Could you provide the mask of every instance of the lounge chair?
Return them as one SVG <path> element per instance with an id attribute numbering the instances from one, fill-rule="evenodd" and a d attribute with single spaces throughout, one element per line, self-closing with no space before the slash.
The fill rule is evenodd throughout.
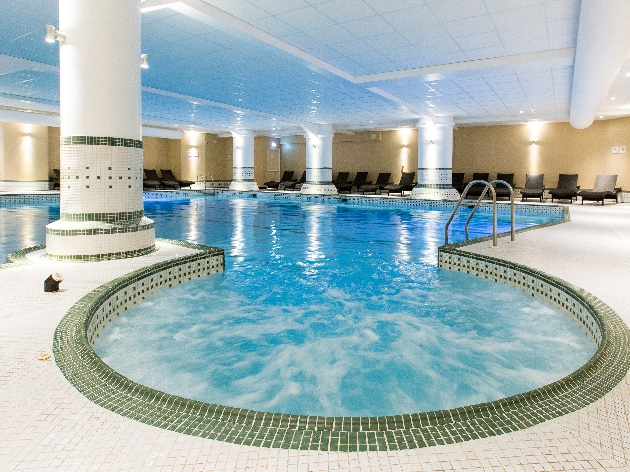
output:
<path id="1" fill-rule="evenodd" d="M 53 169 L 53 172 L 54 176 L 49 179 L 49 181 L 52 186 L 52 190 L 60 190 L 60 184 L 61 178 L 59 169 Z"/>
<path id="2" fill-rule="evenodd" d="M 525 201 L 525 199 L 530 198 L 539 198 L 541 203 L 543 199 L 544 189 L 544 174 L 526 174 L 526 182 L 525 187 L 520 190 L 522 199 L 521 201 Z"/>
<path id="3" fill-rule="evenodd" d="M 462 193 L 466 185 L 464 182 L 465 177 L 465 173 L 452 173 L 452 181 L 451 186 L 457 190 L 460 194 Z"/>
<path id="4" fill-rule="evenodd" d="M 387 185 L 384 189 L 389 195 L 392 193 L 400 193 L 402 197 L 404 191 L 412 191 L 415 185 L 413 181 L 415 176 L 415 172 L 403 172 L 401 178 L 400 182 L 397 184 L 393 184 Z"/>
<path id="5" fill-rule="evenodd" d="M 595 186 L 592 190 L 581 190 L 578 194 L 582 199 L 582 205 L 584 200 L 591 201 L 601 201 L 603 207 L 605 198 L 617 200 L 618 193 L 620 193 L 621 189 L 616 189 L 615 187 L 618 175 L 597 175 L 596 179 Z"/>
<path id="6" fill-rule="evenodd" d="M 143 188 L 151 188 L 147 186 L 153 186 L 156 181 L 157 181 L 160 187 L 168 189 L 180 189 L 179 183 L 175 181 L 171 181 L 159 178 L 156 170 L 148 169 L 143 169 L 146 176 L 146 180 L 143 180 Z"/>
<path id="7" fill-rule="evenodd" d="M 559 174 L 559 176 L 557 188 L 552 189 L 548 190 L 551 195 L 551 200 L 553 203 L 554 198 L 559 199 L 569 199 L 572 204 L 574 197 L 577 202 L 577 198 L 579 187 L 577 186 L 578 178 L 578 174 Z"/>
<path id="8" fill-rule="evenodd" d="M 196 182 L 187 180 L 176 179 L 174 175 L 170 169 L 168 170 L 164 169 L 160 169 L 160 171 L 162 175 L 162 179 L 168 181 L 174 181 L 178 183 L 180 187 L 181 188 L 185 187 L 189 187 L 189 188 Z"/>
<path id="9" fill-rule="evenodd" d="M 338 188 L 339 186 L 347 183 L 347 180 L 349 176 L 349 172 L 339 172 L 337 175 L 336 179 L 333 181 L 333 185 Z"/>
<path id="10" fill-rule="evenodd" d="M 306 181 L 306 171 L 304 171 L 302 175 L 298 181 L 294 180 L 285 182 L 281 182 L 278 187 L 279 190 L 300 190 L 302 186 Z"/>
<path id="11" fill-rule="evenodd" d="M 497 198 L 510 198 L 510 190 L 503 185 L 495 185 L 495 193 Z M 497 180 L 501 180 L 507 182 L 512 188 L 514 185 L 514 173 L 497 173 Z"/>
<path id="12" fill-rule="evenodd" d="M 475 184 L 469 188 L 468 193 L 467 191 L 466 197 L 477 198 L 481 195 L 486 187 L 482 184 Z M 488 182 L 490 173 L 473 173 L 472 181 L 478 180 L 482 180 Z"/>
<path id="13" fill-rule="evenodd" d="M 391 184 L 390 179 L 392 173 L 379 173 L 376 182 L 373 184 L 365 184 L 358 188 L 358 192 L 364 194 L 367 192 L 372 192 L 376 193 L 378 191 L 382 191 L 387 185 Z"/>
<path id="14" fill-rule="evenodd" d="M 344 184 L 340 184 L 337 188 L 339 192 L 346 191 L 349 193 L 351 193 L 354 186 L 358 189 L 362 186 L 372 182 L 366 182 L 367 177 L 369 172 L 357 172 L 356 176 L 352 182 L 347 182 Z"/>
<path id="15" fill-rule="evenodd" d="M 281 182 L 285 182 L 292 181 L 293 177 L 294 171 L 285 171 L 284 170 L 283 175 L 279 182 L 273 181 L 265 182 L 264 184 L 267 188 L 268 189 L 278 189 Z"/>

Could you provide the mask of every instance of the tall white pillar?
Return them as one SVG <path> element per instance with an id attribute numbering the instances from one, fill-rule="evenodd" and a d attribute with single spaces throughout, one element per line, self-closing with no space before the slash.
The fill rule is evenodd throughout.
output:
<path id="1" fill-rule="evenodd" d="M 47 257 L 64 260 L 102 260 L 138 256 L 155 250 L 154 222 L 143 216 L 140 50 L 141 21 L 139 0 L 59 0 L 59 29 L 67 37 L 60 47 L 60 121 L 61 125 L 60 162 L 60 220 L 48 225 L 46 231 Z"/>
<path id="2" fill-rule="evenodd" d="M 259 187 L 254 180 L 254 143 L 255 133 L 248 130 L 240 130 L 237 132 L 231 131 L 233 138 L 233 180 L 230 185 L 229 190 L 250 191 L 258 191 Z"/>
<path id="3" fill-rule="evenodd" d="M 337 188 L 332 184 L 332 142 L 334 134 L 332 125 L 317 124 L 319 125 L 302 125 L 306 133 L 306 182 L 301 189 L 301 194 L 338 194 Z"/>
<path id="4" fill-rule="evenodd" d="M 452 186 L 453 123 L 452 117 L 440 117 L 436 124 L 431 120 L 418 122 L 418 165 L 417 186 L 412 190 L 411 198 L 437 200 L 458 200 L 461 196 Z"/>

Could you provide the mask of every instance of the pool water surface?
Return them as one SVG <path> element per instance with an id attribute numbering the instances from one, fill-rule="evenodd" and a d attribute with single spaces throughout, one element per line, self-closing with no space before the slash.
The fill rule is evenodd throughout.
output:
<path id="1" fill-rule="evenodd" d="M 443 409 L 490 401 L 542 386 L 562 377 L 584 364 L 597 349 L 594 342 L 569 315 L 515 288 L 437 267 L 437 247 L 443 243 L 443 230 L 449 211 L 300 202 L 277 202 L 253 198 L 209 199 L 171 202 L 145 202 L 146 215 L 155 220 L 158 237 L 186 240 L 225 248 L 226 271 L 155 293 L 114 320 L 101 334 L 94 347 L 107 364 L 132 380 L 167 392 L 212 403 L 264 411 L 327 416 L 377 416 Z M 491 215 L 479 214 L 471 227 L 471 237 L 487 235 Z M 517 215 L 518 227 L 543 223 L 553 218 Z M 465 211 L 454 222 L 452 241 L 461 240 Z M 508 230 L 509 220 L 500 216 L 500 230 Z"/>

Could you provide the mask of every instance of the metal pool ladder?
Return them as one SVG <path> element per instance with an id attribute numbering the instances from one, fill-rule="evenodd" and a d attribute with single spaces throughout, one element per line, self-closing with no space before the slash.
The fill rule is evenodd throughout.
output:
<path id="1" fill-rule="evenodd" d="M 476 184 L 480 184 L 484 185 L 484 189 L 474 206 L 465 224 L 465 237 L 467 242 L 469 240 L 468 229 L 469 223 L 488 190 L 491 192 L 493 204 L 493 247 L 497 247 L 497 212 L 496 193 L 493 184 L 498 185 L 502 185 L 508 188 L 510 192 L 511 212 L 511 242 L 515 241 L 515 217 L 514 194 L 513 190 L 510 184 L 502 180 L 495 180 L 489 183 L 483 180 L 474 180 L 467 185 L 462 193 L 458 202 L 452 212 L 445 226 L 445 244 L 448 244 L 448 228 L 463 200 L 471 187 Z"/>

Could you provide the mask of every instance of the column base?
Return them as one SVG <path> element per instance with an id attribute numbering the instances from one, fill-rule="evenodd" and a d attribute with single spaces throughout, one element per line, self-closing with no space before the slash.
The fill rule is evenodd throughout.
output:
<path id="1" fill-rule="evenodd" d="M 322 195 L 331 195 L 338 194 L 337 188 L 332 184 L 321 184 L 305 183 L 302 187 L 300 193 L 302 194 L 306 194 L 315 195 L 313 194 Z"/>
<path id="2" fill-rule="evenodd" d="M 255 181 L 232 181 L 229 186 L 229 190 L 242 191 L 258 191 L 259 187 Z"/>
<path id="3" fill-rule="evenodd" d="M 144 217 L 138 222 L 127 224 L 115 224 L 96 221 L 78 222 L 59 220 L 46 226 L 46 256 L 52 260 L 81 261 L 95 261 L 119 259 L 144 255 L 155 250 L 155 234 L 153 221 Z"/>
<path id="4" fill-rule="evenodd" d="M 412 191 L 411 196 L 412 199 L 440 200 L 459 200 L 460 196 L 459 192 L 453 188 L 429 188 L 416 186 Z"/>

